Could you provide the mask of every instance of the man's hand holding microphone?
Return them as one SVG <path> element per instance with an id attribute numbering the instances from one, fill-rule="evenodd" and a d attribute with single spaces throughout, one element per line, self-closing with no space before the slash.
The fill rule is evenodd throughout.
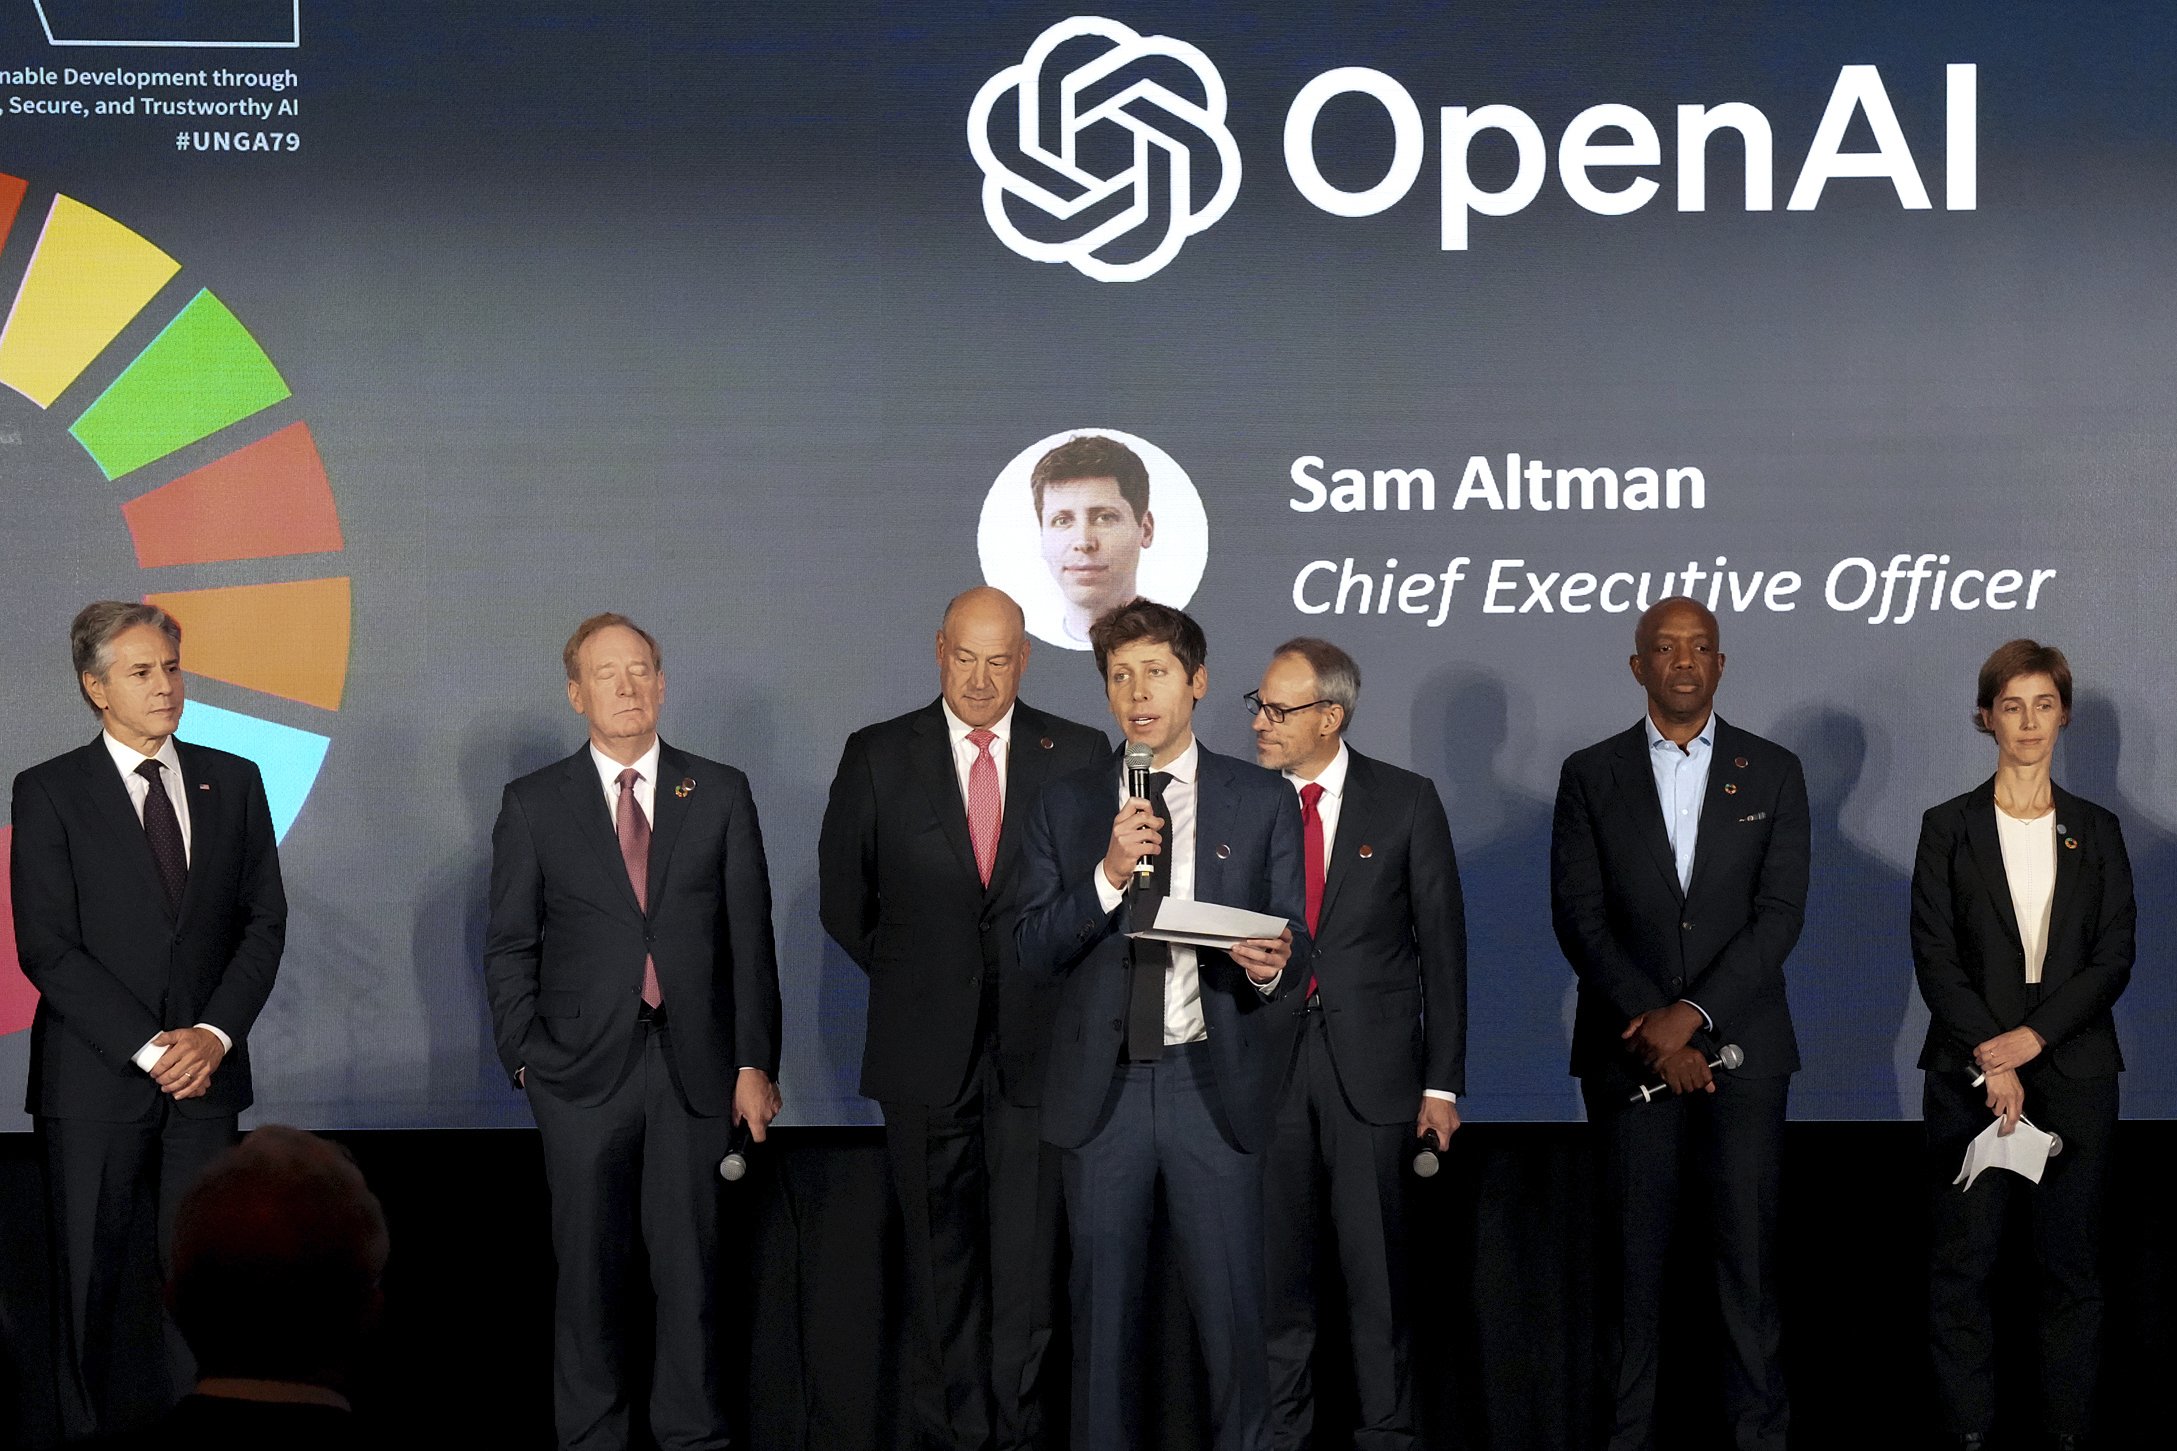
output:
<path id="1" fill-rule="evenodd" d="M 1163 852 L 1163 832 L 1167 820 L 1157 817 L 1148 798 L 1138 795 L 1127 798 L 1115 818 L 1101 869 L 1107 882 L 1116 890 L 1122 891 L 1137 883 L 1146 890 L 1150 877 L 1150 859 Z M 1275 980 L 1289 962 L 1293 935 L 1288 927 L 1275 939 L 1243 939 L 1233 944 L 1230 954 L 1253 981 L 1261 985 Z"/>

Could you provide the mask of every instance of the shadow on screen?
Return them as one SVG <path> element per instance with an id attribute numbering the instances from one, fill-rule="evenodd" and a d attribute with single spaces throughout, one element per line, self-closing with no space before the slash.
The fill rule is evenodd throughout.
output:
<path id="1" fill-rule="evenodd" d="M 458 766 L 459 798 L 465 816 L 461 847 L 435 870 L 414 922 L 412 962 L 430 1033 L 431 1102 L 450 1110 L 462 1123 L 528 1125 L 530 1115 L 520 1093 L 509 1086 L 497 1057 L 482 972 L 489 903 L 491 836 L 505 784 L 568 755 L 579 741 L 578 722 L 535 712 L 501 711 L 473 721 L 462 736 Z"/>
<path id="2" fill-rule="evenodd" d="M 785 1024 L 783 1078 L 790 1083 L 781 1122 L 788 1124 L 865 1124 L 878 1122 L 877 1105 L 858 1094 L 867 1005 L 867 977 L 825 932 L 820 919 L 816 848 L 836 756 L 831 746 L 812 754 L 809 742 L 829 739 L 812 719 L 780 718 L 780 705 L 762 681 L 730 675 L 700 680 L 690 694 L 699 704 L 687 719 L 731 723 L 729 735 L 715 746 L 694 745 L 748 774 L 762 826 L 774 900 L 773 914 Z"/>
<path id="3" fill-rule="evenodd" d="M 2177 916 L 2177 839 L 2126 793 L 2118 775 L 2124 748 L 2123 726 L 2116 704 L 2103 695 L 2081 692 L 2075 697 L 2072 722 L 2061 737 L 2062 751 L 2056 778 L 2066 789 L 2115 813 L 2120 820 L 2131 865 L 2139 914 L 2134 974 L 2115 1011 L 2128 1070 L 2122 1079 L 2123 1111 L 2130 1117 L 2167 1117 L 2177 1113 L 2177 1086 L 2170 1067 L 2170 1024 L 2177 1019 L 2177 983 L 2171 979 L 2177 956 L 2170 929 Z"/>
<path id="4" fill-rule="evenodd" d="M 1424 678 L 1414 696 L 1411 739 L 1414 767 L 1438 781 L 1451 822 L 1467 916 L 1468 982 L 1468 1080 L 1476 1118 L 1578 1120 L 1582 1115 L 1576 1083 L 1566 1074 L 1570 1037 L 1566 1007 L 1573 978 L 1555 940 L 1548 898 L 1552 803 L 1525 791 L 1503 773 L 1503 757 L 1516 713 L 1524 736 L 1531 735 L 1532 702 L 1495 674 L 1452 666 Z"/>
<path id="5" fill-rule="evenodd" d="M 1855 790 L 1880 791 L 1880 770 L 1869 773 L 1870 727 L 1857 716 L 1829 707 L 1809 706 L 1790 714 L 1778 725 L 1777 740 L 1798 755 L 1805 770 L 1810 806 L 1811 864 L 1806 924 L 1787 966 L 1790 1002 L 1803 1062 L 1792 1089 L 1792 1116 L 1805 1119 L 1895 1119 L 1915 1115 L 1920 1091 L 1916 1041 L 1900 1069 L 1897 1050 L 1900 1030 L 1917 993 L 1909 939 L 1909 874 L 1851 841 L 1840 819 Z M 1899 854 L 1909 858 L 1915 843 L 1903 842 Z"/>

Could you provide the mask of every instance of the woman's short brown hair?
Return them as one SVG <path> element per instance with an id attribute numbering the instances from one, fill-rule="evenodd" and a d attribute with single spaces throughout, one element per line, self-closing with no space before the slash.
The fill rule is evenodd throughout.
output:
<path id="1" fill-rule="evenodd" d="M 2059 649 L 2022 638 L 2012 640 L 1997 648 L 1981 666 L 1978 678 L 1977 708 L 1973 716 L 1974 727 L 1984 733 L 1993 733 L 1986 718 L 2005 686 L 2015 679 L 2036 674 L 2047 674 L 2054 682 L 2067 723 L 2072 708 L 2073 696 L 2073 679 L 2067 659 Z"/>

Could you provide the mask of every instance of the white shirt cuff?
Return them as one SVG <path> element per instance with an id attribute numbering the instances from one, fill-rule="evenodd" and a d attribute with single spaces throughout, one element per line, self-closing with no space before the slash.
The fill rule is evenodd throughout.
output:
<path id="1" fill-rule="evenodd" d="M 1108 913 L 1116 909 L 1124 899 L 1123 890 L 1111 886 L 1101 866 L 1094 868 L 1093 877 L 1098 900 L 1103 911 Z"/>
<path id="2" fill-rule="evenodd" d="M 160 1045 L 153 1039 L 142 1046 L 132 1057 L 132 1062 L 147 1074 L 153 1071 L 166 1052 L 168 1045 Z M 212 1033 L 221 1043 L 223 1053 L 231 1053 L 233 1048 L 232 1039 L 227 1033 L 212 1024 L 200 1022 L 192 1026 Z"/>
<path id="3" fill-rule="evenodd" d="M 1457 1099 L 1456 1094 L 1450 1091 L 1425 1089 L 1424 1096 L 1428 1098 L 1437 1099 L 1456 1104 Z"/>
<path id="4" fill-rule="evenodd" d="M 1250 976 L 1249 981 L 1262 997 L 1267 999 L 1274 994 L 1282 978 L 1283 970 L 1281 969 L 1278 974 L 1266 981 L 1257 981 Z"/>
<path id="5" fill-rule="evenodd" d="M 1688 1005 L 1694 1006 L 1703 1018 L 1705 1029 L 1713 1034 L 1715 1026 L 1711 1017 L 1701 1005 L 1689 999 L 1680 999 Z"/>

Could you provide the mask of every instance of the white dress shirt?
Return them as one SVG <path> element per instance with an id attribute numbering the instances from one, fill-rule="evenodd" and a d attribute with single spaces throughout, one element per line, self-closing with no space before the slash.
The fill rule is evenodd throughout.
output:
<path id="1" fill-rule="evenodd" d="M 1682 893 L 1688 891 L 1696 855 L 1700 816 L 1705 797 L 1713 754 L 1716 718 L 1712 710 L 1697 734 L 1684 748 L 1662 736 L 1651 716 L 1644 714 L 1643 721 L 1649 746 L 1650 763 Z M 1681 998 L 1701 1013 L 1706 1027 L 1713 1032 L 1713 1021 L 1699 1003 Z"/>
<path id="2" fill-rule="evenodd" d="M 1334 849 L 1338 825 L 1341 817 L 1343 793 L 1350 767 L 1350 754 L 1342 739 L 1335 756 L 1312 781 L 1323 788 L 1323 795 L 1317 800 L 1316 811 L 1322 824 L 1326 878 Z M 1311 782 L 1289 770 L 1282 773 L 1298 794 Z M 1455 1103 L 1457 1094 L 1446 1090 L 1424 1089 L 1425 1096 Z"/>
<path id="3" fill-rule="evenodd" d="M 2054 808 L 2033 820 L 2021 820 L 1995 808 L 2001 854 L 2024 951 L 2024 980 L 2031 985 L 2041 983 L 2051 921 L 2057 850 Z"/>
<path id="4" fill-rule="evenodd" d="M 102 732 L 102 739 L 116 766 L 140 824 L 143 820 L 151 784 L 137 769 L 147 759 L 157 760 L 165 767 L 159 777 L 178 818 L 186 863 L 190 861 L 193 844 L 191 815 L 177 749 L 172 735 L 163 740 L 158 751 L 149 757 L 117 740 L 108 732 Z M 132 1061 L 148 1074 L 168 1050 L 149 1040 L 132 1057 Z M 211 1032 L 220 1042 L 224 1052 L 232 1052 L 232 1039 L 225 1031 L 209 1023 L 198 1023 L 193 1026 Z"/>
<path id="5" fill-rule="evenodd" d="M 654 738 L 651 747 L 631 765 L 639 774 L 632 791 L 647 823 L 655 823 L 654 805 L 656 781 L 663 742 Z M 604 754 L 593 743 L 590 748 L 594 764 L 599 773 L 606 800 L 608 817 L 616 823 L 620 793 L 619 776 L 628 767 Z"/>
<path id="6" fill-rule="evenodd" d="M 979 747 L 967 738 L 975 728 L 960 719 L 947 702 L 939 701 L 946 720 L 961 798 L 964 804 L 970 800 L 971 771 L 979 755 Z M 990 754 L 996 766 L 1000 806 L 1002 816 L 1005 797 L 1011 726 L 1014 708 L 1010 706 L 1001 719 L 987 728 L 997 737 L 990 745 Z"/>
<path id="7" fill-rule="evenodd" d="M 1171 776 L 1163 795 L 1168 816 L 1163 837 L 1170 873 L 1169 897 L 1175 900 L 1194 900 L 1196 787 L 1199 764 L 1199 743 L 1191 740 L 1185 751 L 1162 770 Z M 1194 946 L 1173 943 L 1170 949 L 1164 996 L 1164 1042 L 1169 1045 L 1200 1041 L 1207 1038 L 1207 1027 L 1200 1000 L 1198 952 Z M 1111 887 L 1100 862 L 1093 871 L 1099 902 L 1107 912 L 1119 907 L 1124 891 Z M 1129 797 L 1122 765 L 1117 797 L 1122 806 Z"/>

